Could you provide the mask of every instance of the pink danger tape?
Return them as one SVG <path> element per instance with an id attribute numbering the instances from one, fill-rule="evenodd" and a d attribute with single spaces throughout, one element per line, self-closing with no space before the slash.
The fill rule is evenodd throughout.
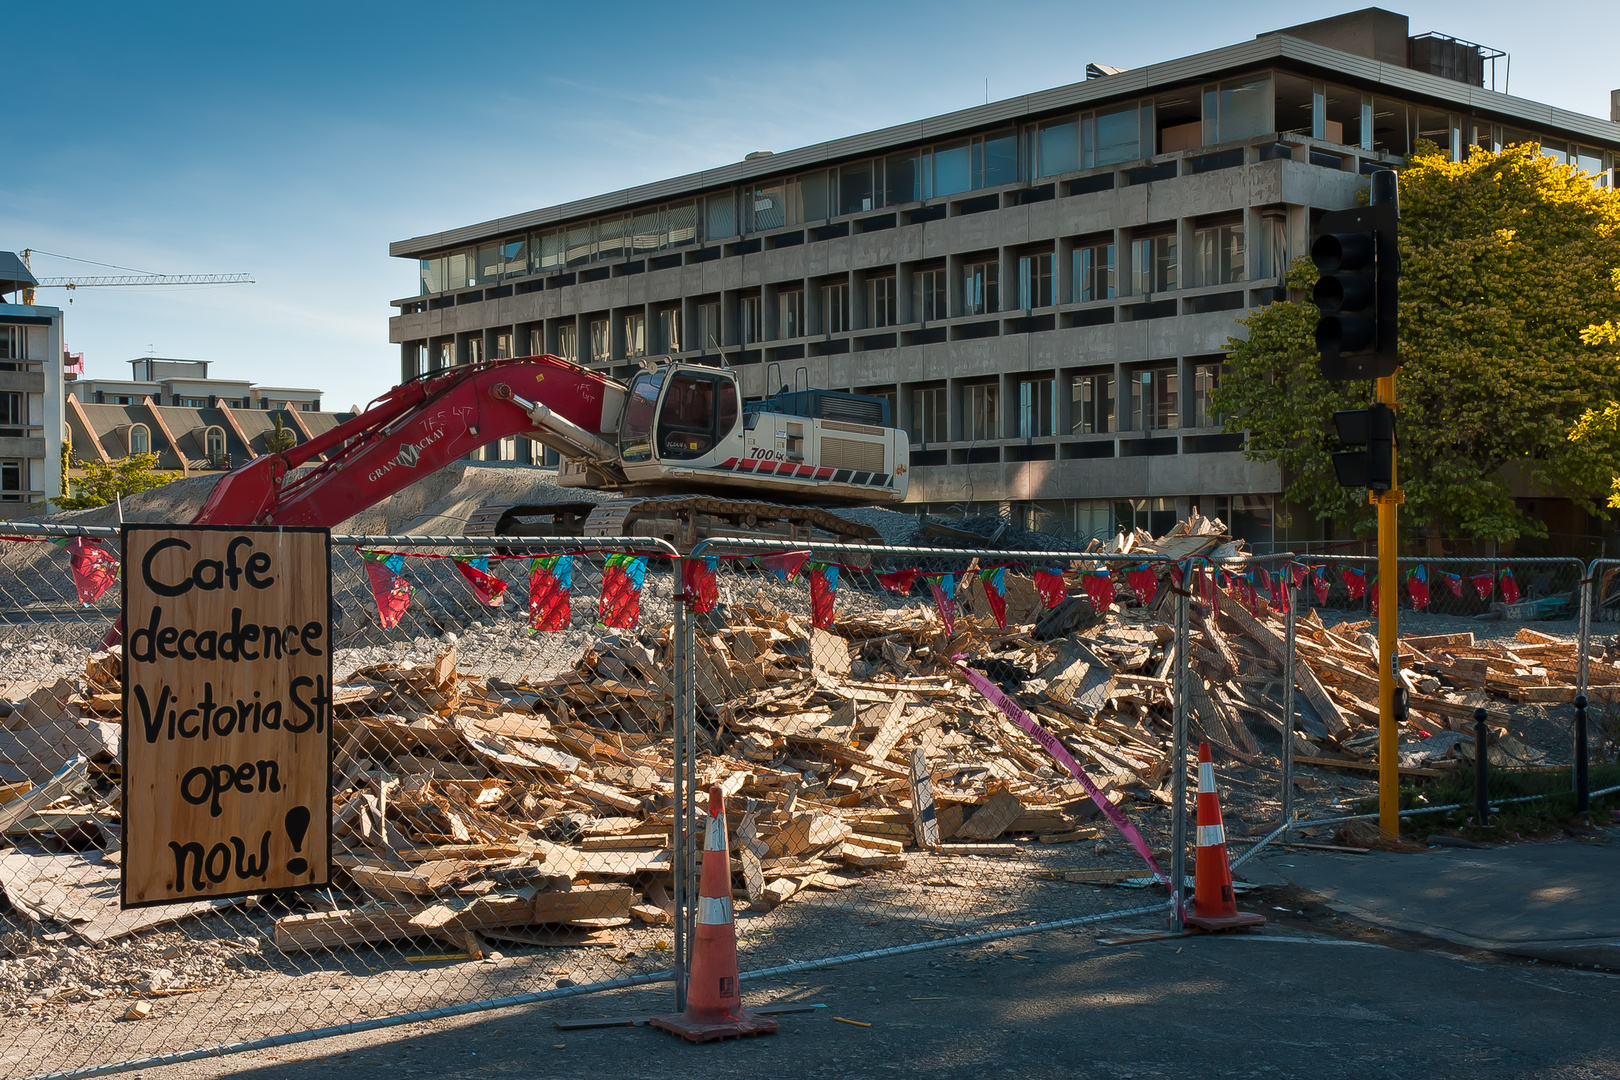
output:
<path id="1" fill-rule="evenodd" d="M 957 654 L 951 658 L 967 680 L 1000 711 L 1032 737 L 1079 781 L 1094 803 L 1117 830 L 1145 861 L 1156 880 L 1167 888 L 1173 905 L 1176 900 L 1176 891 L 1154 858 L 1150 847 L 1139 831 L 1100 790 L 1055 735 L 1033 720 L 995 684 L 968 666 L 966 654 Z"/>

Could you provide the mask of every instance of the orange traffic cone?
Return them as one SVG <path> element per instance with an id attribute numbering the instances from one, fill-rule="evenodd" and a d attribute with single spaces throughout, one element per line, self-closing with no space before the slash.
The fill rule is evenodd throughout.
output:
<path id="1" fill-rule="evenodd" d="M 1206 930 L 1228 930 L 1265 924 L 1265 918 L 1259 914 L 1240 912 L 1236 907 L 1219 800 L 1216 792 L 1210 744 L 1202 741 L 1199 752 L 1199 780 L 1194 900 L 1184 920 L 1185 925 Z"/>
<path id="2" fill-rule="evenodd" d="M 780 1028 L 777 1022 L 741 1009 L 735 929 L 732 908 L 729 851 L 721 788 L 713 786 L 709 795 L 709 811 L 685 1013 L 652 1017 L 651 1025 L 694 1042 L 775 1033 Z"/>

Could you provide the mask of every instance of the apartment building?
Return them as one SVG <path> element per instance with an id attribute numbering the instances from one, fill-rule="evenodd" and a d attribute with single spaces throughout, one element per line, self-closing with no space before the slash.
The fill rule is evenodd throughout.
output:
<path id="1" fill-rule="evenodd" d="M 64 381 L 63 312 L 58 308 L 31 304 L 36 279 L 15 253 L 0 251 L 0 519 L 44 512 L 46 500 L 60 492 Z"/>
<path id="2" fill-rule="evenodd" d="M 235 409 L 280 410 L 321 412 L 321 391 L 317 389 L 259 386 L 248 381 L 210 377 L 209 368 L 212 361 L 155 357 L 140 357 L 128 361 L 131 367 L 130 378 L 78 378 L 69 383 L 68 393 L 86 403 L 121 405 L 138 405 L 148 397 L 157 405 L 197 408 L 213 408 L 222 403 Z"/>
<path id="3" fill-rule="evenodd" d="M 1424 139 L 1459 160 L 1472 147 L 1528 143 L 1610 185 L 1620 146 L 1620 97 L 1607 121 L 1496 91 L 1493 49 L 1437 34 L 1411 36 L 1406 16 L 1370 8 L 1128 72 L 1089 64 L 1083 82 L 795 150 L 752 154 L 739 163 L 391 244 L 391 254 L 418 262 L 419 294 L 395 302 L 389 337 L 400 346 L 403 377 L 488 358 L 550 352 L 619 373 L 651 354 L 731 365 L 753 398 L 793 383 L 885 396 L 912 441 L 910 501 L 925 510 L 1000 504 L 1030 525 L 1102 537 L 1135 525 L 1158 531 L 1193 507 L 1224 518 L 1255 545 L 1314 539 L 1322 524 L 1278 506 L 1283 479 L 1275 466 L 1248 461 L 1211 406 L 1226 343 L 1243 313 L 1282 298 L 1284 268 L 1306 251 L 1321 211 L 1354 205 L 1370 170 L 1399 164 Z M 523 441 L 485 455 L 526 458 Z"/>

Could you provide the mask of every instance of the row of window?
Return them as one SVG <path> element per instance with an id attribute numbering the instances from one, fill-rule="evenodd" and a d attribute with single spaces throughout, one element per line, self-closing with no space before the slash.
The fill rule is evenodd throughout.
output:
<path id="1" fill-rule="evenodd" d="M 26 483 L 27 462 L 17 459 L 0 459 L 0 503 L 13 503 L 22 502 L 27 496 L 28 488 Z"/>
<path id="2" fill-rule="evenodd" d="M 1272 133 L 1292 133 L 1339 145 L 1407 157 L 1425 139 L 1459 160 L 1471 144 L 1494 149 L 1521 143 L 1539 144 L 1544 152 L 1605 182 L 1614 157 L 1609 151 L 1548 137 L 1536 132 L 1276 70 L 1200 86 L 1185 87 L 1141 99 L 841 165 L 521 235 L 420 260 L 420 291 L 427 294 L 487 284 L 515 276 L 555 271 L 592 262 L 649 255 L 659 251 L 1090 169 Z"/>
<path id="3" fill-rule="evenodd" d="M 1183 417 L 1180 377 L 1176 364 L 1157 364 L 1128 372 L 1129 401 L 1121 402 L 1116 391 L 1116 376 L 1111 372 L 1092 372 L 1071 376 L 1068 380 L 1069 408 L 1066 418 L 1059 413 L 1059 377 L 1045 374 L 1016 380 L 1016 411 L 1010 418 L 1003 409 L 1003 388 L 999 380 L 958 384 L 960 422 L 952 438 L 950 388 L 944 385 L 912 388 L 908 436 L 915 446 L 956 441 L 972 442 L 1052 437 L 1064 431 L 1074 436 L 1106 434 L 1122 430 L 1163 431 L 1180 429 L 1185 422 L 1195 428 L 1219 427 L 1223 419 L 1214 411 L 1212 397 L 1223 367 L 1219 362 L 1193 364 L 1193 390 L 1190 417 Z"/>
<path id="4" fill-rule="evenodd" d="M 126 438 L 129 454 L 145 454 L 153 452 L 150 429 L 145 423 L 135 423 L 129 427 Z M 211 460 L 220 460 L 226 456 L 226 436 L 224 430 L 217 426 L 211 426 L 205 429 L 204 439 L 206 457 Z"/>

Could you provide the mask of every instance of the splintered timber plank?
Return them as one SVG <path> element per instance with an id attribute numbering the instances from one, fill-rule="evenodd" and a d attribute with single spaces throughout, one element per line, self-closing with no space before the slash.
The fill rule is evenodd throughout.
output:
<path id="1" fill-rule="evenodd" d="M 936 814 L 932 784 L 924 750 L 918 748 L 912 753 L 909 782 L 913 815 L 914 838 L 918 846 L 924 848 L 936 847 L 941 840 L 939 825 Z"/>
<path id="2" fill-rule="evenodd" d="M 1022 803 L 1008 791 L 999 791 L 980 807 L 957 829 L 955 835 L 961 838 L 983 840 L 993 840 L 999 837 L 1012 822 L 1017 819 L 1024 809 Z"/>
<path id="3" fill-rule="evenodd" d="M 907 732 L 906 703 L 904 697 L 897 697 L 889 706 L 872 740 L 866 748 L 866 757 L 875 762 L 882 762 L 886 760 L 891 750 Z"/>
<path id="4" fill-rule="evenodd" d="M 1323 720 L 1332 738 L 1341 739 L 1350 733 L 1351 727 L 1337 706 L 1328 695 L 1309 664 L 1297 656 L 1294 666 L 1296 682 Z M 1278 661 L 1284 661 L 1285 642 L 1273 631 L 1251 615 L 1242 605 L 1223 593 L 1217 592 L 1217 598 L 1221 614 L 1229 617 Z"/>

